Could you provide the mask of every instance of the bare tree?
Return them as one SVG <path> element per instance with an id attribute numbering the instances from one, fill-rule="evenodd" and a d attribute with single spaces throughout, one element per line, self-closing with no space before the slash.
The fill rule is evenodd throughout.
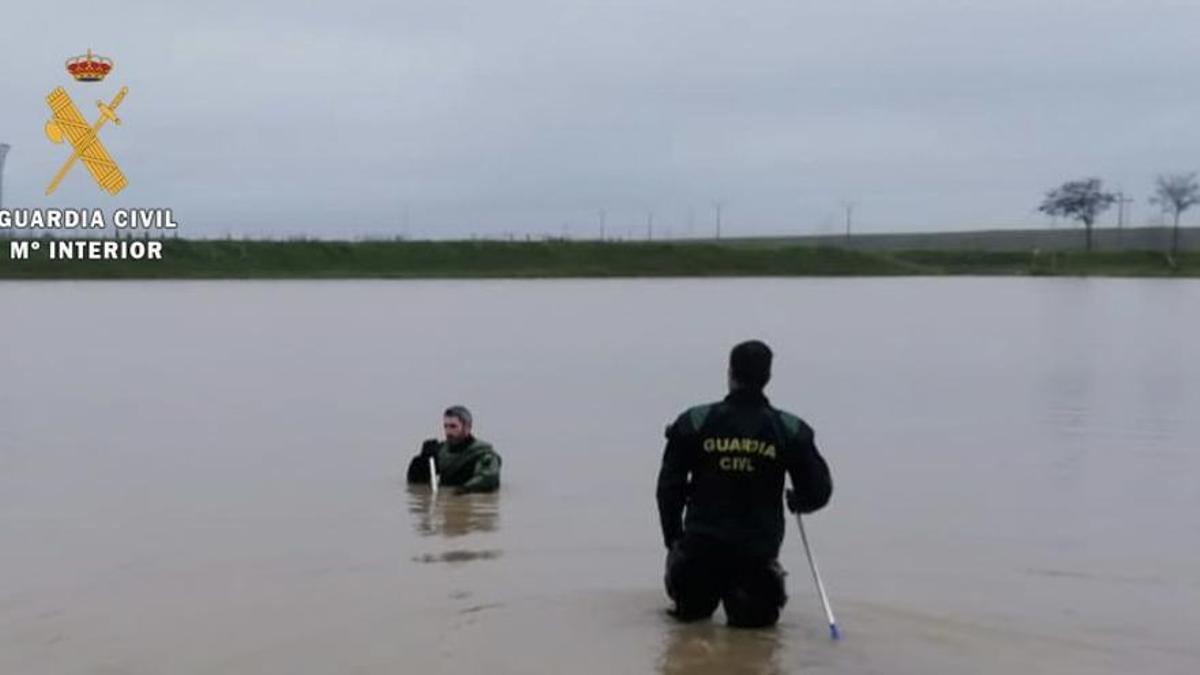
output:
<path id="1" fill-rule="evenodd" d="M 1063 216 L 1081 221 L 1085 225 L 1087 250 L 1092 250 L 1092 227 L 1098 215 L 1115 203 L 1118 197 L 1114 194 L 1103 191 L 1101 179 L 1095 178 L 1086 178 L 1067 182 L 1048 192 L 1043 202 L 1039 207 L 1040 211 L 1052 216 Z"/>
<path id="2" fill-rule="evenodd" d="M 1155 193 L 1151 198 L 1151 203 L 1158 204 L 1166 211 L 1173 215 L 1172 253 L 1178 253 L 1180 220 L 1182 213 L 1192 206 L 1200 203 L 1200 185 L 1197 181 L 1197 174 L 1193 172 L 1186 174 L 1179 174 L 1159 175 L 1156 180 Z"/>

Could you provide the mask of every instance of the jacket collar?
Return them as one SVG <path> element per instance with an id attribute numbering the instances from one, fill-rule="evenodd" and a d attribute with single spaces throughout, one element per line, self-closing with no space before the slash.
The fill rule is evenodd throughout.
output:
<path id="1" fill-rule="evenodd" d="M 746 388 L 739 388 L 730 392 L 724 399 L 725 402 L 737 405 L 759 405 L 757 406 L 769 405 L 769 401 L 761 390 Z"/>
<path id="2" fill-rule="evenodd" d="M 473 435 L 470 434 L 458 443 L 447 443 L 448 449 L 452 452 L 458 452 L 466 449 L 470 447 L 474 444 L 476 439 Z"/>

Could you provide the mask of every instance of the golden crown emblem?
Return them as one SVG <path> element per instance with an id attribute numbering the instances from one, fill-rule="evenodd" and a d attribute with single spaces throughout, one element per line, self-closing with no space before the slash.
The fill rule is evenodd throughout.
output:
<path id="1" fill-rule="evenodd" d="M 82 82 L 100 82 L 110 73 L 113 68 L 112 60 L 98 55 L 94 55 L 89 48 L 86 55 L 77 56 L 67 60 L 65 66 L 68 73 L 76 80 Z"/>

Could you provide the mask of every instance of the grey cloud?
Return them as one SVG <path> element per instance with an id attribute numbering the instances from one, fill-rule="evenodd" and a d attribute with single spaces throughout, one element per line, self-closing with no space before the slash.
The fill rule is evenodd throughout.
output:
<path id="1" fill-rule="evenodd" d="M 856 200 L 862 230 L 1027 226 L 1045 222 L 1032 208 L 1049 185 L 1077 175 L 1099 175 L 1144 198 L 1157 171 L 1200 168 L 1200 95 L 1189 85 L 1200 73 L 1194 27 L 1200 24 L 1200 5 L 1176 2 L 763 2 L 433 2 L 219 2 L 200 4 L 113 2 L 97 14 L 92 3 L 25 4 L 4 10 L 8 39 L 0 44 L 0 139 L 14 145 L 5 179 L 9 206 L 173 206 L 190 235 L 233 233 L 344 236 L 399 233 L 406 208 L 413 235 L 458 236 L 470 233 L 596 231 L 597 209 L 607 209 L 611 232 L 627 233 L 654 210 L 660 231 L 708 228 L 714 200 L 724 201 L 727 233 L 814 232 L 831 228 L 842 200 Z M 42 138 L 45 93 L 63 83 L 83 106 L 127 83 L 126 126 L 105 131 L 102 138 L 132 178 L 130 188 L 116 200 L 100 195 L 80 171 L 50 200 L 41 193 L 65 153 Z M 69 85 L 61 61 L 91 46 L 118 61 L 110 82 L 87 88 Z"/>

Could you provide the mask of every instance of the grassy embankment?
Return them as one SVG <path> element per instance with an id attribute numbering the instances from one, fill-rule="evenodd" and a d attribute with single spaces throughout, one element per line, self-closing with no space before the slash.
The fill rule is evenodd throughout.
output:
<path id="1" fill-rule="evenodd" d="M 718 242 L 545 242 L 263 241 L 195 240 L 165 240 L 163 261 L 51 261 L 43 252 L 23 261 L 10 260 L 7 250 L 0 252 L 0 279 L 209 278 L 476 278 L 714 276 L 1036 275 L 1096 276 L 1200 277 L 1200 252 L 1189 252 L 1172 259 L 1160 252 L 1123 251 L 1058 253 L 941 251 L 868 252 L 786 245 L 764 247 L 732 245 Z"/>

